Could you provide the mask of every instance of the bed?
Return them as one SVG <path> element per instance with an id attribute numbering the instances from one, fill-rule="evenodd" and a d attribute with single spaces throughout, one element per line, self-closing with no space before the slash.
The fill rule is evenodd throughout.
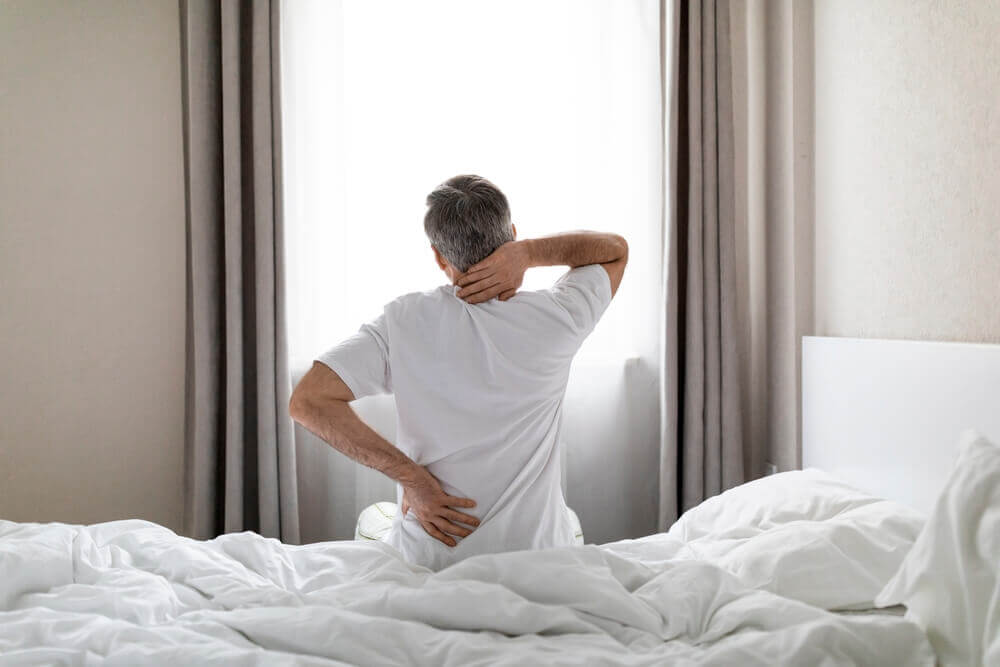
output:
<path id="1" fill-rule="evenodd" d="M 727 491 L 686 512 L 667 532 L 608 544 L 472 557 L 437 573 L 407 564 L 388 546 L 372 539 L 291 546 L 246 531 L 197 542 L 143 520 L 116 521 L 88 526 L 0 522 L 0 664 L 130 665 L 149 664 L 443 665 L 604 664 L 647 665 L 906 664 L 1000 664 L 1000 619 L 994 555 L 1000 556 L 1000 449 L 995 446 L 1000 414 L 995 401 L 977 402 L 984 390 L 1000 396 L 1000 346 L 963 347 L 960 363 L 935 345 L 861 341 L 807 338 L 803 344 L 803 457 L 808 469 L 775 474 Z M 917 489 L 904 474 L 869 475 L 874 443 L 924 472 Z M 926 362 L 919 388 L 908 378 L 908 399 L 879 418 L 876 436 L 863 423 L 872 403 L 891 404 L 907 368 Z M 938 412 L 931 429 L 914 427 L 931 407 Z M 956 460 L 958 433 L 973 426 L 985 436 L 965 435 Z M 948 534 L 972 535 L 954 549 Z M 961 579 L 977 582 L 976 591 L 962 590 Z M 944 378 L 965 378 L 953 386 Z"/>

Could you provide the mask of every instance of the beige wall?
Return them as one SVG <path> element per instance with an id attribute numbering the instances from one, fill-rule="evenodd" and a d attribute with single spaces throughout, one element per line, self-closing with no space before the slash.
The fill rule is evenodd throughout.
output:
<path id="1" fill-rule="evenodd" d="M 746 12 L 747 139 L 747 245 L 750 281 L 743 287 L 750 323 L 749 343 L 743 351 L 751 388 L 744 405 L 754 457 L 775 463 L 783 471 L 801 463 L 800 336 L 817 335 L 1000 342 L 1000 110 L 1000 0 L 742 0 L 732 5 Z"/>
<path id="2" fill-rule="evenodd" d="M 184 236 L 178 3 L 174 0 L 59 2 L 48 0 L 4 0 L 0 5 L 0 389 L 0 518 L 24 521 L 94 522 L 136 516 L 180 528 L 182 507 L 184 323 Z"/>
<path id="3" fill-rule="evenodd" d="M 820 335 L 1000 342 L 1000 24 L 1000 3 L 996 0 L 920 0 L 817 0 L 815 4 L 815 329 Z"/>

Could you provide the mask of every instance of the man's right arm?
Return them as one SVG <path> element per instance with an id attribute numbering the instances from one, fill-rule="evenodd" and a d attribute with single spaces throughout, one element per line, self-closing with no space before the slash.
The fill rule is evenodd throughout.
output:
<path id="1" fill-rule="evenodd" d="M 479 303 L 498 296 L 503 300 L 512 296 L 523 280 L 523 274 L 529 268 L 536 266 L 566 265 L 572 268 L 593 264 L 601 264 L 607 272 L 610 280 L 612 297 L 616 292 L 622 279 L 628 256 L 628 245 L 624 238 L 616 234 L 585 231 L 578 231 L 506 243 L 484 260 L 471 267 L 456 283 L 460 288 L 457 295 L 470 303 Z"/>
<path id="2" fill-rule="evenodd" d="M 400 483 L 404 489 L 404 503 L 410 508 L 428 534 L 451 547 L 457 544 L 452 535 L 466 538 L 474 529 L 457 523 L 479 526 L 480 519 L 454 508 L 472 508 L 476 503 L 471 499 L 454 497 L 445 493 L 437 479 L 425 468 L 417 464 L 391 443 L 384 439 L 362 421 L 347 403 L 355 399 L 354 393 L 338 374 L 322 362 L 317 361 L 295 388 L 289 404 L 289 413 L 292 419 L 345 455 L 362 464 L 373 468 Z"/>

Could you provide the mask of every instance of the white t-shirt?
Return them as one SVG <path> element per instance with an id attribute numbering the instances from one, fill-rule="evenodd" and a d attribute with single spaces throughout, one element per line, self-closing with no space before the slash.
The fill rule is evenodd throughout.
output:
<path id="1" fill-rule="evenodd" d="M 561 489 L 560 423 L 563 399 L 572 359 L 607 307 L 612 296 L 609 276 L 601 264 L 568 270 L 550 290 L 520 292 L 507 301 L 492 300 L 472 306 L 454 295 L 458 288 L 449 284 L 428 292 L 405 294 L 385 306 L 384 313 L 317 359 L 337 373 L 357 398 L 380 393 L 394 393 L 397 407 L 397 447 L 436 476 L 447 494 L 475 499 L 477 507 L 461 510 L 478 517 L 482 524 L 453 548 L 429 536 L 412 513 L 397 515 L 385 542 L 397 548 L 407 561 L 437 570 L 474 554 L 573 545 L 574 534 Z M 402 487 L 397 484 L 397 502 L 401 501 Z"/>

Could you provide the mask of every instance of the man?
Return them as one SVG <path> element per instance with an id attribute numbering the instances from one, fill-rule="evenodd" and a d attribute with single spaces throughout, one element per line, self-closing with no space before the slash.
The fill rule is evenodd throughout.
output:
<path id="1" fill-rule="evenodd" d="M 385 306 L 382 314 L 350 338 L 320 356 L 296 388 L 290 403 L 290 416 L 340 451 L 398 481 L 397 500 L 401 507 L 386 538 L 410 562 L 438 569 L 474 554 L 571 545 L 575 538 L 561 489 L 560 425 L 562 403 L 572 358 L 604 312 L 622 280 L 628 249 L 624 238 L 614 234 L 575 232 L 518 242 L 505 195 L 496 186 L 479 176 L 461 175 L 442 183 L 428 197 L 424 224 L 437 263 L 451 283 L 431 291 L 404 295 Z M 377 393 L 395 394 L 398 418 L 398 449 L 366 426 L 347 404 L 352 400 Z M 517 292 L 529 266 L 566 265 L 572 268 L 549 290 Z"/>

